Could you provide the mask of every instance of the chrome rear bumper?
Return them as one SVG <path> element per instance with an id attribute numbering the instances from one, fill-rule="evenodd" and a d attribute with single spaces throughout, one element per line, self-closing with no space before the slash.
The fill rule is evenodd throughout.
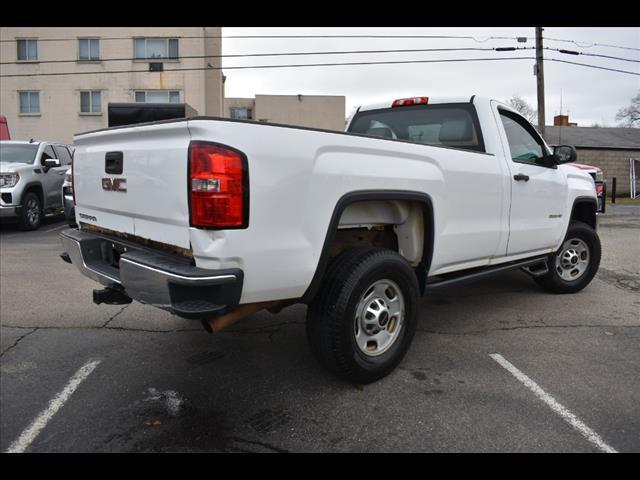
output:
<path id="1" fill-rule="evenodd" d="M 63 230 L 60 235 L 64 251 L 73 264 L 86 276 L 107 287 L 121 290 L 132 299 L 164 309 L 184 318 L 203 319 L 210 319 L 228 312 L 237 306 L 241 295 L 243 280 L 243 272 L 239 269 L 215 270 L 202 269 L 191 264 L 189 260 L 101 234 L 74 229 Z"/>

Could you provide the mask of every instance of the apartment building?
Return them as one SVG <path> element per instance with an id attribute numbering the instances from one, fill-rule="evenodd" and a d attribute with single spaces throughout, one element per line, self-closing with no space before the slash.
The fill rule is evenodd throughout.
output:
<path id="1" fill-rule="evenodd" d="M 200 115 L 223 116 L 224 85 L 221 64 L 221 27 L 140 27 L 114 28 L 92 27 L 54 28 L 2 27 L 0 31 L 0 114 L 7 116 L 12 139 L 43 139 L 62 142 L 71 142 L 74 133 L 107 127 L 107 105 L 111 102 L 164 102 L 187 103 Z"/>
<path id="2" fill-rule="evenodd" d="M 307 95 L 256 95 L 255 98 L 225 98 L 224 117 L 309 127 L 331 130 L 343 131 L 345 127 L 345 96 Z"/>

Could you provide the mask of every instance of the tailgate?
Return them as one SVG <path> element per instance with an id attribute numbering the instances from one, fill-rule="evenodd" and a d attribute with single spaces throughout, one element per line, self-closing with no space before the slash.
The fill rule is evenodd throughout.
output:
<path id="1" fill-rule="evenodd" d="M 128 127 L 77 135 L 74 139 L 76 147 L 73 166 L 77 219 L 81 222 L 140 237 L 189 249 L 189 208 L 187 191 L 188 149 L 190 138 L 187 120 L 152 125 Z"/>

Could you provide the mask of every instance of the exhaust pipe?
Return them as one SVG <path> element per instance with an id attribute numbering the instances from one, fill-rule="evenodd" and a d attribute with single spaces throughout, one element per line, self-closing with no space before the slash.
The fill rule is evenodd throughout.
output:
<path id="1" fill-rule="evenodd" d="M 241 305 L 232 311 L 215 318 L 207 320 L 203 318 L 202 323 L 205 330 L 210 333 L 217 333 L 247 317 L 263 309 L 267 309 L 272 313 L 277 313 L 285 307 L 294 303 L 296 300 L 281 300 L 277 301 L 270 301 L 253 303 Z"/>

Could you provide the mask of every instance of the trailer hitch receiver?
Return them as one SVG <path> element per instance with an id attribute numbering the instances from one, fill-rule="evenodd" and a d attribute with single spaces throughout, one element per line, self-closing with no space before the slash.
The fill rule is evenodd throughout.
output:
<path id="1" fill-rule="evenodd" d="M 103 289 L 93 289 L 93 302 L 96 304 L 100 304 L 104 303 L 110 305 L 120 305 L 132 303 L 132 299 L 119 289 L 107 287 Z"/>

